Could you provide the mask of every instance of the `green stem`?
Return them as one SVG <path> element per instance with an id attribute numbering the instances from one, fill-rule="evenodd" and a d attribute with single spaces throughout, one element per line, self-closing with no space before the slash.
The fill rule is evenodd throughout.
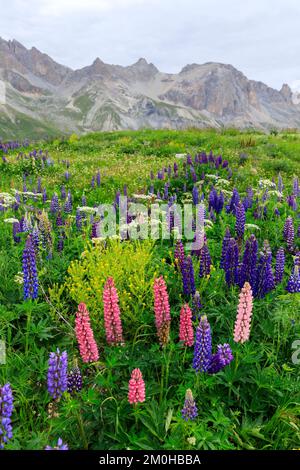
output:
<path id="1" fill-rule="evenodd" d="M 83 443 L 84 443 L 84 449 L 87 450 L 88 448 L 88 441 L 85 432 L 82 418 L 79 411 L 78 413 L 77 411 L 77 421 L 78 419 L 79 428 Z"/>
<path id="2" fill-rule="evenodd" d="M 26 356 L 28 355 L 29 347 L 29 338 L 31 322 L 32 310 L 31 305 L 29 311 L 28 309 L 27 318 L 26 330 L 25 345 L 25 352 Z"/>

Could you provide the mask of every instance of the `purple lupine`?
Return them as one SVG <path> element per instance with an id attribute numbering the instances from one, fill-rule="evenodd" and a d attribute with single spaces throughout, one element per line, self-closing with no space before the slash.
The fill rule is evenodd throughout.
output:
<path id="1" fill-rule="evenodd" d="M 91 183 L 91 188 L 93 189 L 95 186 L 95 176 L 92 176 Z"/>
<path id="2" fill-rule="evenodd" d="M 192 192 L 193 204 L 196 205 L 199 203 L 199 194 L 198 190 L 196 186 L 194 186 Z"/>
<path id="3" fill-rule="evenodd" d="M 237 241 L 233 238 L 229 238 L 228 244 L 225 256 L 224 265 L 225 277 L 227 285 L 232 285 L 238 283 L 238 273 L 239 257 L 239 253 Z"/>
<path id="4" fill-rule="evenodd" d="M 283 232 L 283 235 L 287 245 L 289 251 L 293 251 L 294 243 L 294 228 L 293 219 L 290 215 L 285 221 Z"/>
<path id="5" fill-rule="evenodd" d="M 245 246 L 245 250 L 243 255 L 243 259 L 239 271 L 239 285 L 241 288 L 244 286 L 245 282 L 249 282 L 253 289 L 255 281 L 257 259 L 258 247 L 258 243 L 254 234 L 252 234 L 246 241 Z"/>
<path id="6" fill-rule="evenodd" d="M 72 395 L 74 395 L 82 390 L 82 376 L 80 370 L 78 366 L 76 366 L 72 368 L 68 374 L 67 381 L 67 388 L 68 392 Z"/>
<path id="7" fill-rule="evenodd" d="M 207 243 L 206 237 L 204 237 L 204 243 L 202 247 L 200 248 L 199 261 L 200 261 L 199 268 L 199 277 L 201 278 L 210 274 L 211 266 L 211 258 L 209 249 Z"/>
<path id="8" fill-rule="evenodd" d="M 284 248 L 280 247 L 277 252 L 276 255 L 275 277 L 275 283 L 278 284 L 282 282 L 284 270 L 285 262 L 285 255 Z"/>
<path id="9" fill-rule="evenodd" d="M 68 445 L 64 443 L 63 442 L 61 438 L 59 438 L 56 446 L 52 447 L 48 445 L 45 448 L 45 450 L 53 450 L 64 451 L 69 450 L 68 447 Z"/>
<path id="10" fill-rule="evenodd" d="M 76 214 L 76 216 L 75 221 L 77 230 L 80 231 L 81 231 L 82 227 L 82 216 L 80 211 L 77 207 Z"/>
<path id="11" fill-rule="evenodd" d="M 9 383 L 7 383 L 0 388 L 0 449 L 3 449 L 8 440 L 12 438 L 13 434 L 12 431 L 11 418 L 13 410 L 13 396 L 11 386 Z"/>
<path id="12" fill-rule="evenodd" d="M 38 279 L 36 263 L 36 255 L 33 242 L 32 235 L 28 235 L 23 253 L 23 282 L 24 300 L 31 299 L 36 299 L 38 296 Z"/>
<path id="13" fill-rule="evenodd" d="M 217 197 L 216 203 L 215 210 L 217 214 L 220 214 L 224 206 L 224 196 L 222 191 L 219 192 L 221 193 Z"/>
<path id="14" fill-rule="evenodd" d="M 21 231 L 21 227 L 19 221 L 17 221 L 13 223 L 13 238 L 15 243 L 19 243 L 21 241 L 21 237 L 19 235 Z"/>
<path id="15" fill-rule="evenodd" d="M 39 230 L 37 226 L 35 226 L 32 231 L 31 233 L 32 237 L 33 244 L 36 254 L 38 254 L 40 245 L 40 237 Z"/>
<path id="16" fill-rule="evenodd" d="M 228 247 L 228 243 L 231 238 L 231 235 L 229 227 L 227 227 L 225 233 L 222 244 L 222 251 L 221 255 L 220 268 L 224 269 L 224 265 L 225 261 L 226 253 Z"/>
<path id="17" fill-rule="evenodd" d="M 67 379 L 68 359 L 67 352 L 65 351 L 61 353 L 58 348 L 56 352 L 51 352 L 49 357 L 48 366 L 47 385 L 49 394 L 51 395 L 54 400 L 58 400 L 67 389 Z"/>
<path id="18" fill-rule="evenodd" d="M 298 177 L 294 177 L 293 180 L 293 194 L 297 197 L 299 196 L 300 192 L 299 183 L 299 179 Z"/>
<path id="19" fill-rule="evenodd" d="M 59 235 L 57 243 L 57 250 L 60 254 L 63 251 L 64 247 L 64 239 L 63 235 Z"/>
<path id="20" fill-rule="evenodd" d="M 65 186 L 63 184 L 61 187 L 61 199 L 64 200 L 65 200 L 67 195 Z"/>
<path id="21" fill-rule="evenodd" d="M 209 194 L 208 201 L 209 204 L 208 207 L 209 212 L 212 208 L 215 209 L 217 202 L 216 202 L 218 197 L 216 189 L 213 187 L 210 192 Z"/>
<path id="22" fill-rule="evenodd" d="M 185 257 L 184 248 L 182 241 L 177 241 L 175 247 L 174 252 L 174 256 L 175 260 L 177 260 L 179 268 L 181 268 L 183 262 Z"/>
<path id="23" fill-rule="evenodd" d="M 192 393 L 191 389 L 187 389 L 186 391 L 184 405 L 183 409 L 181 411 L 182 418 L 186 421 L 190 420 L 194 420 L 198 415 L 198 410 Z"/>
<path id="24" fill-rule="evenodd" d="M 282 193 L 284 188 L 283 181 L 281 176 L 279 173 L 278 178 L 278 183 L 277 187 L 279 192 Z"/>
<path id="25" fill-rule="evenodd" d="M 52 197 L 50 207 L 50 211 L 52 214 L 56 214 L 59 210 L 60 206 L 59 207 L 59 202 L 57 194 L 55 193 Z"/>
<path id="26" fill-rule="evenodd" d="M 240 201 L 236 206 L 235 214 L 236 216 L 235 230 L 238 238 L 241 239 L 242 239 L 244 234 L 245 228 L 245 210 L 244 206 Z"/>
<path id="27" fill-rule="evenodd" d="M 100 187 L 101 183 L 101 177 L 99 169 L 97 172 L 96 179 L 97 186 Z"/>
<path id="28" fill-rule="evenodd" d="M 69 182 L 70 176 L 70 175 L 69 171 L 66 171 L 64 175 L 67 182 L 68 180 Z"/>
<path id="29" fill-rule="evenodd" d="M 72 212 L 72 201 L 70 197 L 68 196 L 70 195 L 68 195 L 64 205 L 64 212 L 67 214 L 71 214 Z"/>
<path id="30" fill-rule="evenodd" d="M 38 193 L 42 193 L 41 179 L 42 178 L 38 177 L 37 186 L 37 191 Z"/>
<path id="31" fill-rule="evenodd" d="M 188 255 L 183 261 L 182 265 L 181 266 L 181 270 L 183 286 L 183 291 L 184 295 L 188 296 L 195 293 L 195 288 L 194 269 L 192 259 L 190 255 Z"/>
<path id="32" fill-rule="evenodd" d="M 235 215 L 236 207 L 238 204 L 240 200 L 240 197 L 238 192 L 236 188 L 234 188 L 233 191 L 231 199 L 228 206 L 226 208 L 227 212 Z"/>
<path id="33" fill-rule="evenodd" d="M 197 326 L 196 333 L 193 362 L 193 367 L 196 372 L 202 371 L 203 372 L 207 372 L 209 368 L 211 360 L 212 352 L 212 342 L 210 325 L 208 321 L 206 316 L 202 316 L 199 321 L 199 325 Z"/>
<path id="34" fill-rule="evenodd" d="M 86 206 L 87 202 L 86 197 L 85 195 L 82 195 L 81 202 L 82 202 L 82 206 Z"/>
<path id="35" fill-rule="evenodd" d="M 200 295 L 199 291 L 196 291 L 192 298 L 192 304 L 193 320 L 199 319 L 200 310 L 201 310 L 203 306 L 202 307 Z"/>
<path id="36" fill-rule="evenodd" d="M 253 293 L 255 297 L 262 298 L 268 293 L 275 288 L 275 282 L 272 269 L 272 253 L 268 242 L 265 240 L 262 252 L 259 254 L 259 258 L 258 265 L 256 271 L 256 278 L 255 283 L 253 289 Z"/>
<path id="37" fill-rule="evenodd" d="M 98 232 L 99 222 L 95 221 L 92 223 L 91 238 L 97 238 L 98 236 Z"/>
<path id="38" fill-rule="evenodd" d="M 47 192 L 45 188 L 44 187 L 42 195 L 42 199 L 43 203 L 46 203 L 47 199 Z"/>
<path id="39" fill-rule="evenodd" d="M 288 283 L 286 289 L 289 293 L 300 293 L 300 277 L 299 266 L 297 265 L 295 265 L 288 281 Z"/>
<path id="40" fill-rule="evenodd" d="M 64 224 L 60 210 L 57 215 L 56 222 L 56 226 L 59 227 L 63 226 Z"/>
<path id="41" fill-rule="evenodd" d="M 213 374 L 217 373 L 221 370 L 233 360 L 233 356 L 232 351 L 229 345 L 230 344 L 225 343 L 222 345 L 218 345 L 217 348 L 217 353 L 212 355 L 211 360 L 208 371 L 208 373 Z"/>

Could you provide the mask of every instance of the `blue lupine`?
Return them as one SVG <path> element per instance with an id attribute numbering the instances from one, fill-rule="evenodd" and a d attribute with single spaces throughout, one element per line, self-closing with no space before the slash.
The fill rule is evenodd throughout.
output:
<path id="1" fill-rule="evenodd" d="M 67 388 L 68 392 L 72 395 L 74 395 L 82 390 L 82 376 L 80 370 L 78 366 L 76 366 L 72 368 L 68 374 L 67 379 Z"/>
<path id="2" fill-rule="evenodd" d="M 244 205 L 240 202 L 236 205 L 235 216 L 236 214 L 236 219 L 235 230 L 238 238 L 243 238 L 244 233 L 245 229 L 245 210 Z"/>
<path id="3" fill-rule="evenodd" d="M 290 215 L 286 220 L 284 226 L 283 235 L 288 247 L 289 251 L 293 251 L 294 241 L 294 228 L 293 219 Z"/>
<path id="4" fill-rule="evenodd" d="M 259 255 L 259 259 L 258 264 L 256 271 L 256 275 L 255 284 L 253 288 L 253 293 L 255 297 L 262 298 L 268 293 L 275 287 L 275 282 L 272 269 L 272 253 L 268 242 L 266 240 L 262 251 Z"/>
<path id="5" fill-rule="evenodd" d="M 0 388 L 0 449 L 3 449 L 8 440 L 12 438 L 13 434 L 12 431 L 11 418 L 13 410 L 13 396 L 11 386 L 9 383 L 7 383 Z"/>
<path id="6" fill-rule="evenodd" d="M 190 420 L 194 420 L 198 415 L 198 410 L 191 390 L 187 389 L 186 391 L 184 405 L 183 409 L 181 410 L 182 418 L 186 421 Z"/>
<path id="7" fill-rule="evenodd" d="M 240 197 L 238 192 L 236 188 L 234 188 L 233 191 L 231 199 L 229 204 L 226 208 L 227 212 L 235 215 L 236 207 L 238 204 L 240 200 Z"/>
<path id="8" fill-rule="evenodd" d="M 199 194 L 198 190 L 196 186 L 194 186 L 192 192 L 193 204 L 196 205 L 199 203 Z"/>
<path id="9" fill-rule="evenodd" d="M 199 277 L 201 278 L 210 274 L 211 266 L 211 258 L 209 249 L 207 243 L 206 237 L 205 236 L 203 245 L 201 249 L 200 247 L 199 262 L 200 260 L 199 269 Z"/>
<path id="10" fill-rule="evenodd" d="M 284 248 L 280 247 L 277 252 L 276 257 L 275 276 L 275 280 L 276 284 L 278 284 L 282 282 L 283 277 L 285 262 L 285 257 Z"/>
<path id="11" fill-rule="evenodd" d="M 244 286 L 245 282 L 249 282 L 253 289 L 255 281 L 257 259 L 258 247 L 258 243 L 256 239 L 255 235 L 252 234 L 246 241 L 245 245 L 245 249 L 242 262 L 240 267 L 239 274 L 239 285 L 241 288 Z"/>
<path id="12" fill-rule="evenodd" d="M 101 183 L 101 177 L 99 169 L 97 172 L 96 178 L 97 186 L 100 187 Z"/>
<path id="13" fill-rule="evenodd" d="M 19 235 L 21 231 L 21 227 L 19 221 L 17 221 L 13 223 L 13 238 L 15 243 L 20 243 L 21 239 L 21 237 Z"/>
<path id="14" fill-rule="evenodd" d="M 217 373 L 221 370 L 233 360 L 233 356 L 232 351 L 229 345 L 230 344 L 225 343 L 225 344 L 217 346 L 217 353 L 213 354 L 211 358 L 210 364 L 208 369 L 208 373 L 213 374 Z"/>
<path id="15" fill-rule="evenodd" d="M 212 353 L 212 342 L 210 325 L 208 321 L 206 316 L 202 316 L 199 321 L 196 331 L 196 335 L 194 348 L 193 367 L 196 372 L 202 371 L 203 372 L 207 372 L 210 366 Z"/>
<path id="16" fill-rule="evenodd" d="M 185 296 L 193 295 L 195 292 L 195 286 L 194 271 L 192 259 L 190 255 L 183 260 L 181 267 L 181 270 L 183 286 L 183 292 Z"/>
<path id="17" fill-rule="evenodd" d="M 56 214 L 59 210 L 60 206 L 59 207 L 59 202 L 57 194 L 55 193 L 52 198 L 51 201 L 50 207 L 50 211 L 52 214 Z"/>
<path id="18" fill-rule="evenodd" d="M 238 273 L 239 257 L 239 253 L 237 241 L 233 238 L 230 238 L 228 242 L 227 248 L 225 256 L 224 265 L 225 277 L 227 285 L 232 285 L 238 283 Z"/>
<path id="19" fill-rule="evenodd" d="M 299 266 L 297 265 L 295 265 L 292 272 L 290 277 L 288 281 L 287 288 L 286 288 L 289 293 L 300 293 L 300 277 Z"/>
<path id="20" fill-rule="evenodd" d="M 48 366 L 47 384 L 48 392 L 54 400 L 58 400 L 67 389 L 67 379 L 68 359 L 67 352 L 65 351 L 61 353 L 58 348 L 56 352 L 51 352 L 49 357 Z"/>
<path id="21" fill-rule="evenodd" d="M 29 299 L 34 299 L 38 297 L 38 279 L 36 263 L 36 255 L 33 242 L 32 235 L 28 235 L 23 253 L 23 282 L 24 296 L 24 300 Z"/>
<path id="22" fill-rule="evenodd" d="M 223 240 L 222 245 L 222 251 L 221 255 L 220 268 L 224 269 L 224 265 L 225 261 L 226 253 L 228 247 L 228 243 L 231 238 L 231 235 L 229 227 L 227 227 L 226 230 Z"/>

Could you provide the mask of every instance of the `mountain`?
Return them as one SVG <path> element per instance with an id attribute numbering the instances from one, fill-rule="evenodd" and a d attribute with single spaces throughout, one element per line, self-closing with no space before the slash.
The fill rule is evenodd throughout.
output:
<path id="1" fill-rule="evenodd" d="M 288 85 L 284 84 L 279 92 L 261 82 L 250 80 L 231 65 L 210 62 L 201 65 L 195 64 L 186 65 L 178 74 L 162 73 L 151 63 L 142 58 L 132 65 L 124 66 L 106 64 L 98 58 L 90 65 L 78 70 L 74 70 L 59 64 L 35 48 L 28 49 L 15 40 L 7 41 L 0 39 L 0 138 L 24 137 L 37 137 L 75 132 L 80 133 L 97 130 L 136 129 L 143 127 L 152 128 L 183 128 L 191 126 L 202 127 L 211 126 L 215 127 L 232 126 L 243 128 L 250 127 L 265 129 L 295 127 L 300 128 L 300 102 Z"/>

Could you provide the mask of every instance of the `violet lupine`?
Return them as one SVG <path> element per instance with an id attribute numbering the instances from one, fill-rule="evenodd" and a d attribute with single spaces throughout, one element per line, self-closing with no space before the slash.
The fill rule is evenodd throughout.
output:
<path id="1" fill-rule="evenodd" d="M 211 258 L 209 249 L 207 244 L 207 240 L 205 236 L 204 238 L 204 243 L 202 247 L 200 248 L 199 261 L 200 262 L 199 267 L 199 277 L 201 278 L 209 275 L 211 270 Z"/>
<path id="2" fill-rule="evenodd" d="M 275 283 L 278 284 L 282 282 L 284 272 L 285 260 L 285 255 L 284 248 L 280 247 L 277 252 L 276 255 L 275 275 Z"/>
<path id="3" fill-rule="evenodd" d="M 155 322 L 157 331 L 157 335 L 161 344 L 161 345 L 165 345 L 169 340 L 169 335 L 171 319 L 170 312 L 169 298 L 165 281 L 162 275 L 154 280 L 153 290 L 154 294 L 154 302 Z"/>
<path id="4" fill-rule="evenodd" d="M 244 206 L 240 201 L 236 206 L 235 214 L 236 218 L 235 229 L 237 236 L 240 239 L 242 239 L 244 234 L 245 228 L 245 219 L 246 221 L 245 214 L 245 210 Z"/>
<path id="5" fill-rule="evenodd" d="M 96 179 L 97 186 L 100 187 L 101 183 L 101 177 L 99 169 L 97 172 Z"/>
<path id="6" fill-rule="evenodd" d="M 128 402 L 131 404 L 141 403 L 145 401 L 145 383 L 143 379 L 142 373 L 139 368 L 137 368 L 132 371 L 130 381 L 129 379 L 128 392 Z"/>
<path id="7" fill-rule="evenodd" d="M 227 212 L 235 215 L 236 207 L 238 204 L 240 200 L 240 197 L 238 192 L 236 188 L 234 188 L 233 191 L 231 199 L 228 206 L 226 208 Z"/>
<path id="8" fill-rule="evenodd" d="M 59 210 L 60 209 L 58 197 L 56 193 L 52 196 L 50 207 L 50 211 L 52 214 L 56 214 Z"/>
<path id="9" fill-rule="evenodd" d="M 264 243 L 263 250 L 260 252 L 259 257 L 258 265 L 256 271 L 256 277 L 255 284 L 253 290 L 254 297 L 262 298 L 268 293 L 275 288 L 275 282 L 272 269 L 272 253 L 268 242 L 266 240 Z"/>
<path id="10" fill-rule="evenodd" d="M 68 446 L 65 442 L 64 444 L 61 438 L 59 438 L 56 446 L 52 447 L 48 445 L 45 448 L 45 450 L 53 450 L 64 451 L 69 450 Z"/>
<path id="11" fill-rule="evenodd" d="M 13 435 L 12 431 L 11 418 L 13 410 L 13 396 L 11 386 L 9 383 L 7 383 L 0 388 L 0 449 L 3 449 L 7 442 L 11 439 Z"/>
<path id="12" fill-rule="evenodd" d="M 189 254 L 184 260 L 182 264 L 181 269 L 183 285 L 183 291 L 184 295 L 188 296 L 190 295 L 194 295 L 194 294 L 196 290 L 195 285 L 194 270 L 192 258 Z"/>
<path id="13" fill-rule="evenodd" d="M 56 352 L 51 352 L 49 357 L 48 366 L 47 385 L 48 391 L 51 396 L 54 400 L 60 399 L 62 395 L 67 389 L 67 379 L 68 359 L 67 352 L 65 351 L 61 353 L 58 347 Z"/>
<path id="14" fill-rule="evenodd" d="M 177 241 L 175 246 L 174 253 L 175 262 L 178 263 L 179 268 L 181 268 L 182 265 L 185 258 L 184 247 L 182 242 L 181 241 Z"/>
<path id="15" fill-rule="evenodd" d="M 36 299 L 38 296 L 38 277 L 36 263 L 36 255 L 32 235 L 29 235 L 26 241 L 25 246 L 23 253 L 23 282 L 24 300 L 31 299 Z"/>
<path id="16" fill-rule="evenodd" d="M 67 388 L 68 392 L 72 395 L 74 395 L 82 390 L 82 377 L 81 372 L 78 366 L 76 364 L 69 372 L 67 378 Z"/>
<path id="17" fill-rule="evenodd" d="M 291 274 L 290 278 L 289 278 L 286 290 L 290 293 L 299 293 L 300 291 L 300 273 L 299 266 L 297 265 L 295 265 Z"/>
<path id="18" fill-rule="evenodd" d="M 287 244 L 288 250 L 291 251 L 293 250 L 294 242 L 294 226 L 293 219 L 290 215 L 286 220 L 284 225 L 283 234 L 285 240 Z"/>
<path id="19" fill-rule="evenodd" d="M 13 238 L 15 243 L 20 243 L 21 239 L 20 235 L 19 235 L 21 231 L 21 227 L 19 221 L 17 221 L 13 223 Z"/>
<path id="20" fill-rule="evenodd" d="M 226 230 L 223 240 L 222 245 L 222 251 L 221 255 L 220 268 L 224 269 L 224 266 L 226 257 L 226 253 L 228 246 L 229 240 L 231 239 L 231 235 L 229 227 L 227 227 Z"/>
<path id="21" fill-rule="evenodd" d="M 76 316 L 75 323 L 75 331 L 77 339 L 79 346 L 80 354 L 83 362 L 87 363 L 92 362 L 96 362 L 99 358 L 99 354 L 97 345 L 95 341 L 93 331 L 90 324 L 90 316 L 85 304 L 83 302 L 79 304 L 78 309 Z"/>
<path id="22" fill-rule="evenodd" d="M 239 284 L 241 288 L 244 286 L 245 282 L 249 282 L 253 288 L 255 281 L 257 259 L 258 247 L 258 243 L 256 238 L 253 233 L 246 241 L 245 246 L 245 250 L 243 256 L 242 262 L 239 271 Z"/>
<path id="23" fill-rule="evenodd" d="M 283 181 L 281 176 L 279 173 L 278 178 L 278 182 L 277 187 L 279 192 L 282 193 L 284 188 Z"/>
<path id="24" fill-rule="evenodd" d="M 64 200 L 65 200 L 67 195 L 65 186 L 63 184 L 61 187 L 61 199 Z"/>
<path id="25" fill-rule="evenodd" d="M 238 273 L 239 257 L 239 253 L 237 241 L 233 238 L 229 238 L 228 244 L 225 256 L 224 264 L 225 278 L 227 285 L 232 285 L 238 283 Z"/>
<path id="26" fill-rule="evenodd" d="M 59 235 L 57 242 L 57 250 L 60 254 L 63 251 L 64 247 L 64 237 L 63 235 Z"/>
<path id="27" fill-rule="evenodd" d="M 294 177 L 293 180 L 293 193 L 296 197 L 299 196 L 300 192 L 299 183 L 299 179 L 298 177 Z"/>
<path id="28" fill-rule="evenodd" d="M 106 282 L 104 286 L 103 294 L 104 316 L 104 323 L 106 335 L 106 339 L 109 344 L 124 344 L 120 311 L 119 306 L 119 299 L 116 287 L 115 286 L 113 277 L 109 277 Z"/>
<path id="29" fill-rule="evenodd" d="M 185 346 L 190 347 L 194 344 L 194 335 L 192 321 L 192 312 L 188 304 L 186 304 L 182 306 L 180 313 L 180 319 L 179 336 L 179 340 L 182 341 Z"/>
<path id="30" fill-rule="evenodd" d="M 64 224 L 60 210 L 57 215 L 56 222 L 56 226 L 58 227 L 62 227 Z"/>
<path id="31" fill-rule="evenodd" d="M 77 230 L 80 231 L 81 231 L 82 227 L 82 218 L 80 210 L 77 208 L 76 212 L 76 216 L 75 221 Z"/>
<path id="32" fill-rule="evenodd" d="M 197 291 L 196 291 L 192 298 L 192 304 L 193 320 L 199 319 L 199 316 L 201 308 L 203 307 L 201 303 L 200 293 Z"/>
<path id="33" fill-rule="evenodd" d="M 225 343 L 222 345 L 218 345 L 217 348 L 217 353 L 213 354 L 211 358 L 210 364 L 207 372 L 210 374 L 214 374 L 217 373 L 221 370 L 233 360 L 233 356 L 232 351 L 229 345 L 230 344 Z"/>
<path id="34" fill-rule="evenodd" d="M 70 197 L 68 196 L 67 196 L 64 206 L 64 212 L 67 214 L 71 214 L 72 212 L 72 201 Z"/>
<path id="35" fill-rule="evenodd" d="M 195 420 L 198 415 L 198 410 L 192 393 L 191 389 L 187 389 L 186 391 L 184 405 L 183 409 L 181 411 L 182 418 L 186 421 L 191 420 Z"/>
<path id="36" fill-rule="evenodd" d="M 45 203 L 46 203 L 47 199 L 47 192 L 45 188 L 43 189 L 42 198 L 42 202 Z"/>
<path id="37" fill-rule="evenodd" d="M 253 298 L 251 286 L 246 281 L 239 295 L 239 303 L 237 311 L 237 315 L 234 330 L 234 341 L 236 342 L 243 343 L 249 339 L 250 333 L 251 320 L 253 307 Z"/>
<path id="38" fill-rule="evenodd" d="M 194 186 L 192 192 L 193 204 L 196 205 L 199 203 L 199 194 L 198 190 L 196 186 Z"/>
<path id="39" fill-rule="evenodd" d="M 193 367 L 196 372 L 202 371 L 203 372 L 207 372 L 210 366 L 211 359 L 212 353 L 212 344 L 210 324 L 209 323 L 206 316 L 202 316 L 199 321 L 196 331 L 196 335 L 194 347 Z"/>

